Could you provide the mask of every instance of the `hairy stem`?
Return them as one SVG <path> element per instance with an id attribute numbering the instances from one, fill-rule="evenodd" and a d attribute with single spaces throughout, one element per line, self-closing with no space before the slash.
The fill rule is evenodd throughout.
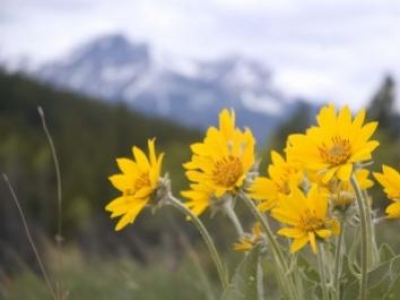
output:
<path id="1" fill-rule="evenodd" d="M 226 290 L 229 284 L 229 282 L 226 270 L 222 263 L 222 261 L 217 250 L 213 241 L 208 231 L 200 219 L 195 215 L 180 201 L 171 194 L 167 197 L 170 199 L 168 203 L 176 208 L 190 219 L 199 231 L 204 241 L 207 246 L 212 258 L 214 262 L 222 285 L 223 289 Z"/>
<path id="2" fill-rule="evenodd" d="M 329 300 L 329 293 L 327 287 L 327 283 L 325 270 L 324 261 L 324 252 L 323 245 L 320 243 L 318 243 L 318 251 L 319 249 L 317 256 L 319 270 L 320 276 L 320 280 L 323 297 L 323 300 Z"/>
<path id="3" fill-rule="evenodd" d="M 262 213 L 258 210 L 256 206 L 251 199 L 249 199 L 245 193 L 241 191 L 240 196 L 256 219 L 260 222 L 264 232 L 266 234 L 269 244 L 271 245 L 272 251 L 278 265 L 279 272 L 282 277 L 282 282 L 287 282 L 289 283 L 288 287 L 288 291 L 290 299 L 297 299 L 297 294 L 294 288 L 293 278 L 290 275 L 289 268 L 285 257 L 272 232 L 267 221 Z"/>
<path id="4" fill-rule="evenodd" d="M 244 235 L 244 231 L 240 221 L 237 216 L 234 210 L 233 204 L 232 202 L 232 198 L 228 199 L 224 204 L 224 211 L 228 217 L 231 221 L 234 226 L 239 238 L 243 236 Z"/>
<path id="5" fill-rule="evenodd" d="M 336 300 L 340 300 L 340 279 L 342 260 L 341 251 L 342 253 L 342 248 L 344 237 L 344 231 L 345 223 L 341 221 L 340 231 L 339 235 L 337 239 L 337 243 L 335 253 L 335 263 L 333 273 L 333 280 L 332 284 L 335 295 Z"/>
<path id="6" fill-rule="evenodd" d="M 373 215 L 371 210 L 371 206 L 369 202 L 369 197 L 366 191 L 362 189 L 362 195 L 365 200 L 366 205 L 365 206 L 366 217 L 367 227 L 367 236 L 369 237 L 368 242 L 368 247 L 370 255 L 368 262 L 368 269 L 370 269 L 379 262 L 379 253 L 375 237 L 375 232 L 373 220 Z"/>
<path id="7" fill-rule="evenodd" d="M 360 217 L 361 223 L 361 274 L 360 281 L 359 300 L 366 300 L 367 277 L 368 259 L 369 255 L 368 246 L 368 239 L 369 239 L 367 226 L 368 228 L 366 213 L 365 209 L 366 199 L 364 199 L 360 188 L 356 179 L 354 175 L 351 178 L 351 182 L 354 189 L 356 193 L 356 199 L 359 210 Z"/>

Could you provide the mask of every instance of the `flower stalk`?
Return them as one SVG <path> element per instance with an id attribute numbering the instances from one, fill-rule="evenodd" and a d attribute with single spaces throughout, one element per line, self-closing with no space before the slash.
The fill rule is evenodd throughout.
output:
<path id="1" fill-rule="evenodd" d="M 367 242 L 368 242 L 368 247 L 370 250 L 370 256 L 368 262 L 368 269 L 369 269 L 379 262 L 379 253 L 378 248 L 376 243 L 373 216 L 371 209 L 371 205 L 370 205 L 367 192 L 364 190 L 362 190 L 362 195 L 366 202 L 365 209 L 366 214 L 367 230 L 367 235 L 369 238 Z"/>
<path id="2" fill-rule="evenodd" d="M 273 254 L 276 259 L 276 262 L 278 266 L 278 270 L 280 275 L 280 281 L 285 282 L 289 277 L 289 290 L 288 292 L 290 299 L 297 299 L 297 295 L 295 291 L 293 280 L 290 274 L 289 268 L 286 262 L 286 260 L 281 249 L 276 240 L 271 230 L 267 221 L 264 216 L 257 208 L 251 199 L 249 199 L 245 193 L 241 190 L 240 196 L 244 202 L 256 219 L 261 224 L 262 228 L 265 233 L 269 243 L 271 246 Z"/>
<path id="3" fill-rule="evenodd" d="M 224 211 L 232 223 L 235 228 L 236 231 L 239 238 L 243 236 L 244 236 L 244 230 L 238 217 L 237 216 L 235 211 L 233 205 L 232 197 L 229 195 L 227 200 L 224 204 Z"/>
<path id="4" fill-rule="evenodd" d="M 342 263 L 342 257 L 341 255 L 343 242 L 344 238 L 345 222 L 341 221 L 343 222 L 340 222 L 340 231 L 339 235 L 337 239 L 337 243 L 335 253 L 335 257 L 334 259 L 335 263 L 333 271 L 333 278 L 332 283 L 335 299 L 340 300 L 340 278 Z"/>
<path id="5" fill-rule="evenodd" d="M 222 285 L 223 289 L 226 290 L 229 284 L 228 276 L 225 268 L 222 263 L 222 261 L 213 241 L 208 231 L 201 220 L 189 209 L 179 200 L 169 193 L 168 197 L 168 201 L 167 203 L 173 206 L 190 219 L 199 231 L 209 251 L 213 261 L 216 267 L 218 275 Z"/>
<path id="6" fill-rule="evenodd" d="M 322 243 L 318 243 L 318 246 L 319 250 L 317 255 L 318 265 L 320 276 L 320 280 L 323 298 L 323 300 L 330 300 L 329 293 L 327 288 L 327 284 L 325 268 L 324 261 L 324 251 Z"/>
<path id="7" fill-rule="evenodd" d="M 361 266 L 359 300 L 366 300 L 367 277 L 368 259 L 370 256 L 368 244 L 369 237 L 368 234 L 368 228 L 367 219 L 365 205 L 366 200 L 363 196 L 360 188 L 356 179 L 353 175 L 351 178 L 351 183 L 355 191 L 356 195 L 356 199 L 359 210 L 361 224 Z"/>

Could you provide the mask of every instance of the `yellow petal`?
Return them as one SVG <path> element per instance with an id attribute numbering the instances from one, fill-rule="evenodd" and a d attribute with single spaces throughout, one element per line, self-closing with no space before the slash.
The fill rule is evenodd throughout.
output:
<path id="1" fill-rule="evenodd" d="M 156 160 L 155 145 L 155 139 L 149 139 L 148 142 L 149 155 L 150 163 L 152 166 L 156 165 L 157 159 Z"/>
<path id="2" fill-rule="evenodd" d="M 235 127 L 235 114 L 234 110 L 231 110 L 231 114 L 227 109 L 224 109 L 219 115 L 219 126 L 221 130 L 221 132 L 228 140 L 233 138 L 233 135 Z"/>
<path id="3" fill-rule="evenodd" d="M 134 146 L 132 151 L 138 166 L 142 171 L 146 171 L 150 169 L 150 165 L 148 160 L 146 156 L 141 149 L 135 146 Z"/>
<path id="4" fill-rule="evenodd" d="M 317 245 L 316 242 L 315 234 L 313 232 L 309 232 L 308 235 L 308 236 L 312 250 L 315 255 L 318 251 Z"/>
<path id="5" fill-rule="evenodd" d="M 333 235 L 337 235 L 339 234 L 341 229 L 339 221 L 335 220 L 337 219 L 332 219 L 329 224 L 330 229 Z"/>
<path id="6" fill-rule="evenodd" d="M 332 103 L 327 106 L 323 107 L 317 117 L 318 126 L 323 127 L 332 132 L 336 129 L 336 113 L 334 105 Z"/>
<path id="7" fill-rule="evenodd" d="M 334 167 L 330 169 L 326 172 L 324 174 L 322 178 L 322 182 L 326 184 L 327 183 L 331 180 L 337 171 L 338 169 L 338 167 Z"/>
<path id="8" fill-rule="evenodd" d="M 315 210 L 317 216 L 323 219 L 327 218 L 326 217 L 328 206 L 328 194 L 316 184 L 314 184 L 310 189 L 308 196 L 306 200 L 307 205 L 312 209 Z"/>
<path id="9" fill-rule="evenodd" d="M 371 142 L 364 143 L 361 148 L 352 155 L 350 160 L 348 161 L 353 162 L 360 162 L 368 160 L 372 159 L 371 158 L 371 153 L 381 144 L 377 141 L 369 141 Z"/>
<path id="10" fill-rule="evenodd" d="M 350 110 L 348 106 L 344 106 L 339 113 L 338 119 L 337 124 L 338 122 L 338 131 L 340 136 L 344 136 L 348 134 L 349 128 L 351 124 L 351 114 Z"/>
<path id="11" fill-rule="evenodd" d="M 276 201 L 271 201 L 265 200 L 261 202 L 260 203 L 257 207 L 257 209 L 263 212 L 269 211 L 270 210 L 275 207 L 276 203 Z"/>
<path id="12" fill-rule="evenodd" d="M 303 236 L 296 239 L 293 242 L 290 249 L 291 252 L 294 253 L 301 249 L 302 248 L 307 244 L 308 240 L 308 235 L 303 235 Z"/>
<path id="13" fill-rule="evenodd" d="M 138 170 L 137 166 L 135 162 L 129 159 L 125 158 L 118 158 L 117 161 L 118 166 L 121 171 L 126 174 L 131 174 L 137 172 Z"/>
<path id="14" fill-rule="evenodd" d="M 277 233 L 284 236 L 292 238 L 299 238 L 303 236 L 304 234 L 304 232 L 296 228 L 281 228 Z"/>
<path id="15" fill-rule="evenodd" d="M 277 165 L 285 163 L 285 161 L 281 155 L 277 152 L 275 151 L 271 151 L 271 159 L 273 164 Z"/>
<path id="16" fill-rule="evenodd" d="M 340 166 L 337 172 L 337 178 L 343 181 L 349 181 L 353 170 L 353 164 L 352 164 L 349 163 L 342 166 Z"/>
<path id="17" fill-rule="evenodd" d="M 154 189 L 153 188 L 149 186 L 144 186 L 146 187 L 143 187 L 134 194 L 134 197 L 140 199 L 149 198 Z"/>
<path id="18" fill-rule="evenodd" d="M 371 137 L 375 131 L 378 125 L 378 122 L 370 122 L 363 126 L 362 128 L 358 133 L 357 137 L 354 143 L 362 143 L 366 141 L 371 138 Z"/>
<path id="19" fill-rule="evenodd" d="M 359 112 L 356 116 L 353 122 L 353 126 L 357 128 L 357 129 L 362 127 L 363 123 L 365 119 L 366 113 L 365 109 L 360 110 Z"/>
<path id="20" fill-rule="evenodd" d="M 144 207 L 147 203 L 147 201 L 143 201 L 141 200 L 134 203 L 131 208 L 120 220 L 117 224 L 115 229 L 116 231 L 120 231 L 122 229 L 130 223 L 133 223 L 140 212 Z"/>
<path id="21" fill-rule="evenodd" d="M 297 224 L 299 220 L 299 215 L 291 211 L 283 210 L 278 207 L 273 209 L 272 210 L 271 215 L 276 219 L 281 222 L 290 225 L 297 225 Z"/>
<path id="22" fill-rule="evenodd" d="M 392 168 L 388 166 L 384 165 L 383 168 L 384 173 L 389 180 L 390 178 L 390 182 L 393 184 L 399 184 L 400 182 L 400 175 L 398 171 L 393 168 Z"/>
<path id="23" fill-rule="evenodd" d="M 195 202 L 188 202 L 184 204 L 187 205 L 190 209 L 193 214 L 197 216 L 201 215 L 207 208 L 209 205 L 209 203 Z"/>
<path id="24" fill-rule="evenodd" d="M 323 229 L 319 229 L 321 230 L 317 230 L 316 233 L 319 236 L 317 237 L 323 238 L 327 238 L 331 236 L 332 234 L 331 230 Z"/>
<path id="25" fill-rule="evenodd" d="M 114 199 L 105 207 L 106 211 L 111 211 L 116 207 L 123 205 L 125 205 L 126 201 L 126 198 L 123 196 L 121 196 Z"/>
<path id="26" fill-rule="evenodd" d="M 242 238 L 238 244 L 237 242 L 234 246 L 234 250 L 239 251 L 246 251 L 244 252 L 250 251 L 253 247 L 253 245 L 252 241 L 248 238 Z"/>
<path id="27" fill-rule="evenodd" d="M 123 192 L 131 188 L 131 182 L 127 176 L 120 174 L 116 174 L 118 175 L 113 175 L 109 177 L 109 179 L 114 187 Z"/>
<path id="28" fill-rule="evenodd" d="M 394 218 L 399 218 L 400 216 L 400 202 L 396 202 L 388 206 L 385 211 L 387 215 L 387 217 L 391 219 Z"/>

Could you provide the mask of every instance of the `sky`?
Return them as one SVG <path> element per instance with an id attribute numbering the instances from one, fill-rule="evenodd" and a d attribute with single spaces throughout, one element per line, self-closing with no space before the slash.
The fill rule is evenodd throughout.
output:
<path id="1" fill-rule="evenodd" d="M 273 73 L 273 84 L 290 96 L 303 97 L 318 102 L 332 101 L 341 105 L 347 104 L 356 109 L 368 103 L 381 84 L 385 75 L 391 74 L 395 80 L 400 81 L 400 0 L 184 0 L 0 0 L 0 58 L 12 59 L 25 56 L 38 63 L 62 56 L 75 46 L 97 35 L 121 31 L 134 41 L 146 42 L 158 49 L 180 57 L 199 59 L 214 59 L 237 54 L 257 59 L 268 67 Z M 400 103 L 400 92 L 397 88 L 397 97 Z"/>

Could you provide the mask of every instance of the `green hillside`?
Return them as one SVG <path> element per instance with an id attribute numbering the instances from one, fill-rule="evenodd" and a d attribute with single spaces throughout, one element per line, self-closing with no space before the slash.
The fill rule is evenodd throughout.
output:
<path id="1" fill-rule="evenodd" d="M 116 172 L 115 157 L 130 156 L 131 145 L 147 146 L 147 138 L 156 137 L 158 149 L 166 152 L 165 168 L 173 179 L 174 189 L 179 190 L 186 184 L 181 167 L 182 163 L 190 158 L 189 143 L 200 138 L 200 132 L 187 129 L 166 120 L 151 118 L 131 110 L 121 104 L 112 105 L 43 86 L 20 76 L 11 76 L 0 72 L 0 170 L 8 175 L 23 205 L 29 220 L 36 232 L 41 232 L 50 237 L 54 236 L 57 222 L 56 179 L 50 149 L 45 136 L 37 109 L 39 105 L 43 108 L 58 154 L 62 174 L 63 200 L 63 220 L 64 234 L 68 240 L 75 239 L 87 247 L 96 247 L 98 242 L 107 243 L 107 232 L 114 244 L 114 238 L 125 239 L 128 233 L 114 234 L 112 230 L 114 225 L 104 210 L 105 204 L 117 194 L 108 181 L 108 176 Z M 0 183 L 0 241 L 8 247 L 17 248 L 25 239 L 16 210 L 4 182 Z M 140 218 L 136 226 L 138 234 L 147 234 L 154 225 L 149 225 Z M 160 222 L 160 218 L 151 221 Z"/>

